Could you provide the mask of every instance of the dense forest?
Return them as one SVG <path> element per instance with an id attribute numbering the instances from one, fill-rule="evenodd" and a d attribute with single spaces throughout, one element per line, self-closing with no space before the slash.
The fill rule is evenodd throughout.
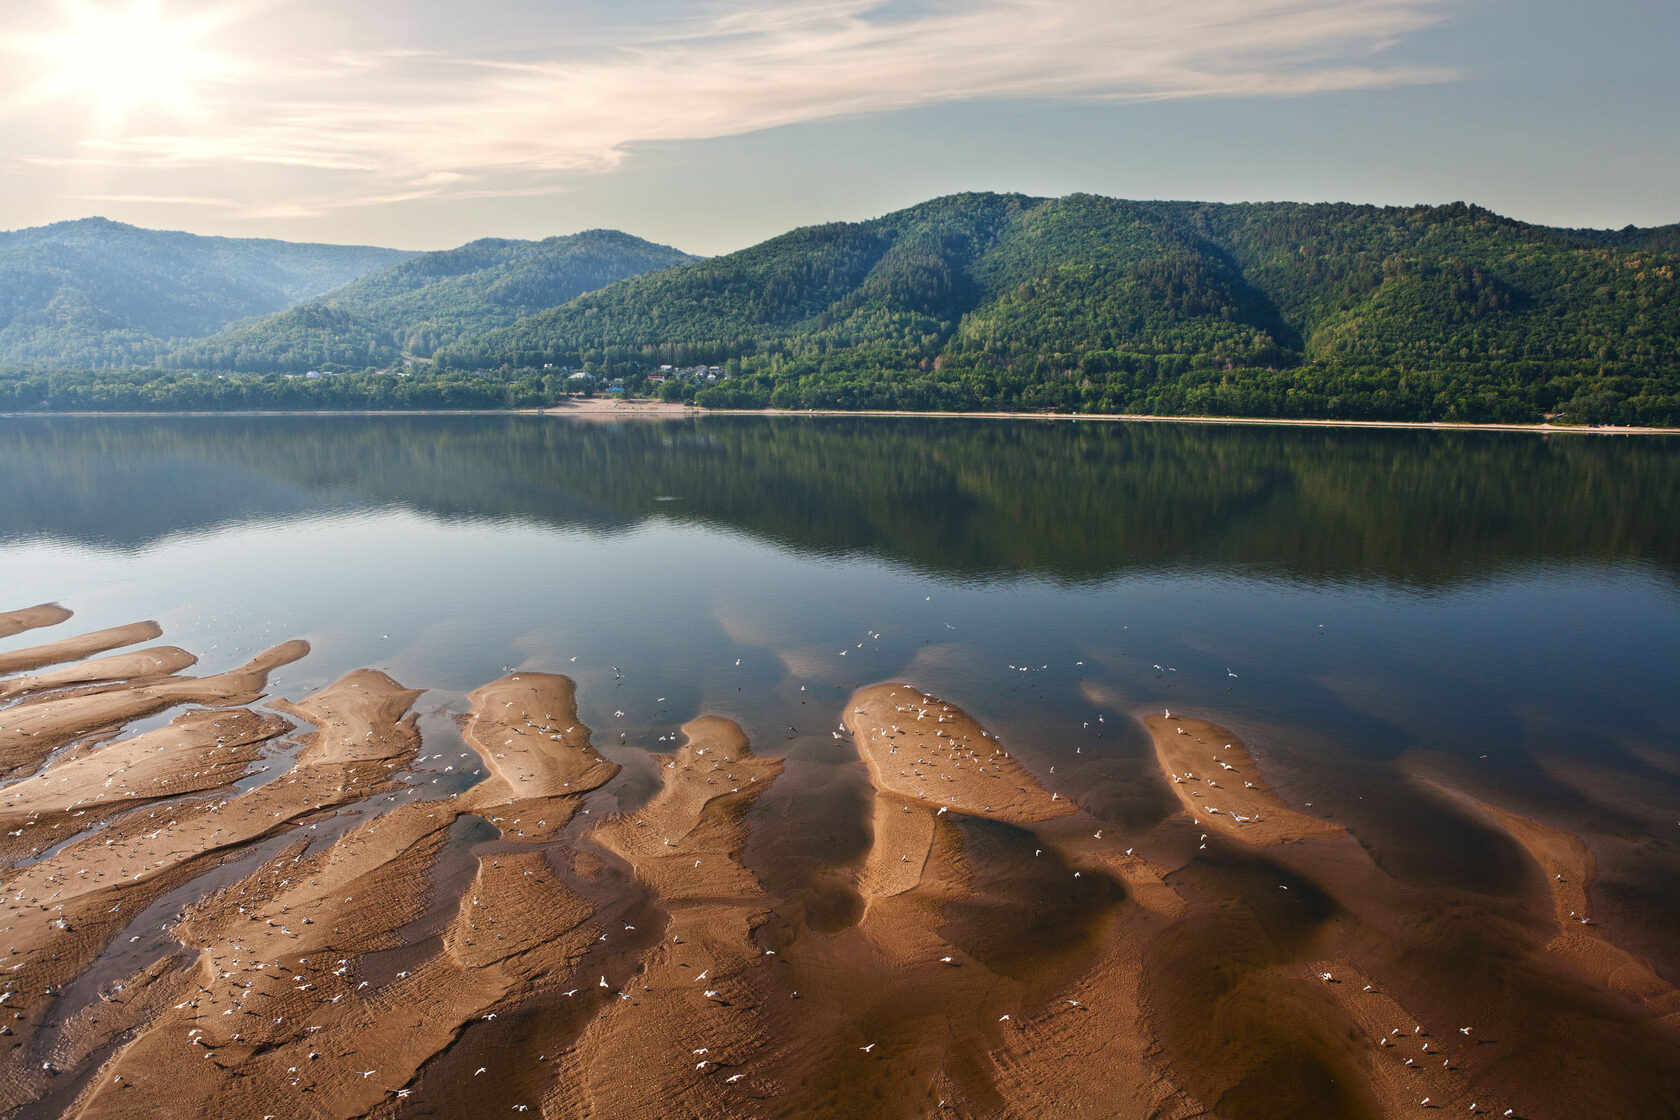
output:
<path id="1" fill-rule="evenodd" d="M 487 410 L 539 408 L 552 403 L 567 392 L 563 374 L 518 371 L 478 374 L 453 371 L 398 374 L 367 371 L 311 378 L 297 375 L 212 374 L 147 368 L 128 370 L 55 370 L 43 372 L 0 369 L 0 413 L 35 411 L 68 412 L 142 412 L 338 410 Z"/>
<path id="2" fill-rule="evenodd" d="M 534 242 L 486 239 L 444 252 L 424 253 L 284 312 L 228 330 L 178 350 L 165 360 L 168 366 L 226 372 L 277 373 L 327 369 L 352 370 L 398 363 L 406 357 L 429 357 L 442 345 L 479 335 L 619 280 L 696 260 L 687 254 L 616 231 L 596 230 Z"/>
<path id="3" fill-rule="evenodd" d="M 153 363 L 184 340 L 209 334 L 236 320 L 275 312 L 410 256 L 391 249 L 209 237 L 149 230 L 95 218 L 0 233 L 0 361 L 40 368 L 132 366 Z"/>
<path id="4" fill-rule="evenodd" d="M 550 403 L 570 389 L 651 394 L 713 408 L 988 410 L 1496 422 L 1680 426 L 1680 229 L 1564 230 L 1528 225 L 1464 203 L 1438 207 L 1134 202 L 1084 195 L 1053 199 L 972 193 L 942 198 L 870 221 L 803 228 L 739 252 L 703 261 L 626 236 L 602 231 L 537 243 L 484 242 L 410 259 L 320 298 L 184 348 L 154 369 L 44 373 L 34 361 L 0 377 L 0 407 L 9 409 L 498 408 Z M 336 374 L 307 380 L 276 376 L 308 371 Z"/>
<path id="5" fill-rule="evenodd" d="M 736 254 L 644 277 L 589 295 L 440 353 L 439 364 L 460 369 L 574 364 L 629 378 L 662 364 L 723 363 L 731 375 L 725 384 L 663 384 L 660 392 L 722 407 L 980 409 L 1426 420 L 1680 423 L 1680 280 L 1672 228 L 1591 235 L 1529 226 L 1472 206 L 1385 208 L 1349 205 L 1141 203 L 1078 195 L 1056 200 L 965 194 L 941 199 L 872 221 L 805 228 Z"/>

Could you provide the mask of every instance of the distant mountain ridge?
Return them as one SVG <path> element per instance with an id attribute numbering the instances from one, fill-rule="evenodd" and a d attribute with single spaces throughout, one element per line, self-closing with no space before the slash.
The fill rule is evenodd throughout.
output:
<path id="1" fill-rule="evenodd" d="M 993 408 L 1249 415 L 1342 415 L 1414 419 L 1535 419 L 1555 411 L 1636 422 L 1680 414 L 1680 256 L 1668 248 L 1676 229 L 1583 231 L 1532 226 L 1471 205 L 1383 207 L 1342 204 L 1140 202 L 1084 195 L 1050 199 L 971 193 L 941 198 L 869 221 L 804 227 L 745 250 L 625 282 L 440 351 L 440 366 L 465 369 L 592 363 L 605 374 L 632 377 L 659 364 L 728 363 L 731 383 L 703 388 L 693 398 L 707 405 L 803 408 Z"/>
<path id="2" fill-rule="evenodd" d="M 144 229 L 98 217 L 0 233 L 0 361 L 36 367 L 82 367 L 149 364 L 183 340 L 209 335 L 236 320 L 277 311 L 412 255 L 404 251 L 374 247 L 294 243 L 268 239 L 233 239 Z"/>
<path id="3" fill-rule="evenodd" d="M 352 369 L 391 364 L 405 355 L 430 357 L 440 346 L 473 337 L 623 279 L 698 260 L 689 254 L 617 231 L 593 230 L 536 241 L 482 239 L 451 250 L 418 254 L 277 315 L 240 325 L 167 355 L 164 364 L 181 368 L 264 373 L 295 372 L 321 367 Z"/>
<path id="4" fill-rule="evenodd" d="M 0 360 L 19 365 L 0 401 L 21 408 L 311 407 L 535 407 L 565 392 L 570 367 L 638 391 L 709 407 L 1004 410 L 1383 419 L 1680 425 L 1680 225 L 1612 230 L 1559 229 L 1523 223 L 1474 205 L 1228 204 L 975 193 L 946 196 L 869 220 L 804 227 L 728 255 L 703 260 L 620 233 L 598 230 L 534 243 L 488 239 L 445 252 L 403 256 L 336 289 L 294 300 L 307 274 L 268 296 L 290 300 L 284 311 L 231 324 L 168 348 L 106 308 L 140 292 L 176 315 L 174 330 L 197 329 L 239 301 L 239 282 L 219 293 L 126 263 L 132 283 L 113 285 L 106 261 L 53 273 L 58 334 L 10 311 L 0 327 Z M 43 367 L 151 362 L 228 375 L 211 387 L 188 375 L 118 374 L 92 380 L 38 375 Z M 383 371 L 404 356 L 423 358 L 397 386 L 364 375 L 327 384 L 273 386 L 260 379 L 310 369 Z M 0 303 L 24 305 L 30 288 L 0 266 Z M 200 269 L 188 281 L 228 270 L 189 237 Z M 72 253 L 78 237 L 60 228 L 52 252 Z M 83 223 L 82 238 L 96 242 L 111 232 Z M 298 246 L 304 257 L 336 247 Z"/>

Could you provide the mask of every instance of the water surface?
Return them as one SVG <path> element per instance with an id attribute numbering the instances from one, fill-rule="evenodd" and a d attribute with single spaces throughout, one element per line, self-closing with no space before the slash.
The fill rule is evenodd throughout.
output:
<path id="1" fill-rule="evenodd" d="M 1348 825 L 1386 872 L 1405 882 L 1513 898 L 1527 871 L 1519 849 L 1410 779 L 1436 775 L 1486 800 L 1582 834 L 1600 856 L 1599 917 L 1677 980 L 1680 968 L 1680 439 L 1097 423 L 707 417 L 617 422 L 514 417 L 418 417 L 11 418 L 0 423 L 0 608 L 59 600 L 84 630 L 153 617 L 211 673 L 287 637 L 309 639 L 314 653 L 277 674 L 275 692 L 295 698 L 364 665 L 423 689 L 428 734 L 445 738 L 465 692 L 516 667 L 564 672 L 579 681 L 580 712 L 604 754 L 627 769 L 608 789 L 630 806 L 657 787 L 646 753 L 666 749 L 680 724 L 704 712 L 737 719 L 761 753 L 787 756 L 790 768 L 754 811 L 753 863 L 773 894 L 800 901 L 780 920 L 833 929 L 853 919 L 844 873 L 868 848 L 868 783 L 854 751 L 831 736 L 846 696 L 859 684 L 902 678 L 969 708 L 1047 783 L 1116 828 L 1142 830 L 1178 811 L 1131 711 L 1169 706 L 1225 723 L 1257 746 L 1281 789 Z M 987 881 L 1014 882 L 1024 838 L 1001 826 L 971 825 L 969 839 L 983 872 L 979 901 L 950 919 L 974 952 L 1011 969 L 1074 951 L 1109 897 L 1044 902 L 1055 921 L 1001 920 L 985 903 Z"/>

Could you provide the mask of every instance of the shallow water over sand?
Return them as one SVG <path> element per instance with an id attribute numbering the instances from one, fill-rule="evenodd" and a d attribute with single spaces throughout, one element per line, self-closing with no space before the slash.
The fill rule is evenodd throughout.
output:
<path id="1" fill-rule="evenodd" d="M 1448 1004 L 1454 986 L 1496 985 L 1521 1007 L 1571 1005 L 1511 947 L 1545 885 L 1513 838 L 1430 782 L 1581 836 L 1597 857 L 1594 918 L 1672 983 L 1680 970 L 1680 441 L 1525 435 L 966 421 L 723 418 L 582 422 L 525 417 L 10 419 L 0 423 L 0 611 L 54 600 L 76 611 L 72 624 L 0 639 L 0 651 L 151 617 L 211 675 L 288 638 L 307 639 L 312 653 L 270 677 L 268 693 L 297 700 L 364 666 L 418 689 L 424 747 L 413 777 L 438 793 L 467 787 L 481 771 L 452 729 L 469 690 L 520 669 L 569 675 L 596 750 L 623 769 L 590 803 L 597 816 L 649 802 L 683 723 L 707 713 L 738 721 L 757 754 L 787 759 L 786 771 L 746 810 L 743 862 L 778 904 L 761 934 L 789 945 L 791 971 L 865 966 L 801 949 L 861 920 L 854 873 L 870 849 L 873 788 L 839 720 L 855 688 L 900 679 L 965 708 L 1038 778 L 1114 836 L 1145 836 L 1181 811 L 1135 713 L 1172 708 L 1229 727 L 1264 759 L 1266 778 L 1296 808 L 1334 820 L 1414 911 L 1392 904 L 1455 953 L 1408 993 L 1413 1004 Z M 1196 1016 L 1221 1006 L 1232 1030 L 1268 1007 L 1305 1023 L 1297 995 L 1239 977 L 1313 952 L 1343 920 L 1340 879 L 1219 843 L 1174 853 L 1179 894 L 1250 899 L 1293 882 L 1292 902 L 1201 912 L 1159 942 L 1160 961 L 1231 954 L 1222 989 L 1165 966 L 1144 985 L 1176 1070 L 1228 1116 L 1289 1115 L 1279 1101 L 1360 1116 L 1370 1103 L 1341 1089 L 1338 1042 L 1299 1038 L 1257 1044 L 1240 1085 L 1196 1072 L 1200 1056 L 1235 1044 Z M 976 817 L 959 825 L 970 894 L 944 908 L 939 935 L 999 975 L 1046 992 L 1090 965 L 1133 895 L 1114 877 L 1061 881 L 1075 864 L 1036 855 L 1033 831 Z M 895 1078 L 847 1080 L 839 1054 L 806 1070 L 808 1102 L 892 1116 Z M 857 1013 L 886 1032 L 914 1033 L 925 979 Z M 621 866 L 602 853 L 600 874 L 571 886 L 653 916 Z M 461 1036 L 450 1066 L 514 1048 L 514 1027 L 483 1021 Z M 1626 1100 L 1659 1109 L 1674 1106 L 1660 1067 L 1642 1081 L 1634 1062 Z M 519 1011 L 558 1047 L 582 1028 L 569 1012 Z M 964 1054 L 997 1041 L 971 1025 L 949 1028 Z M 971 1101 L 986 1101 L 981 1071 L 949 1072 Z M 491 851 L 481 830 L 458 829 L 448 844 Z M 1496 917 L 1469 919 L 1453 901 L 1468 898 Z"/>

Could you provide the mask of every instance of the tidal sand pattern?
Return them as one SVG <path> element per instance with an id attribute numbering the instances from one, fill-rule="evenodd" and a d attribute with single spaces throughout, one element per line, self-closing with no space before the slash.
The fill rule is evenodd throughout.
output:
<path id="1" fill-rule="evenodd" d="M 417 685 L 363 668 L 310 695 L 270 696 L 272 672 L 309 655 L 303 641 L 283 642 L 229 671 L 193 678 L 194 653 L 164 645 L 153 622 L 54 640 L 71 613 L 50 603 L 0 614 L 0 637 L 42 628 L 44 641 L 0 657 L 0 1109 L 16 1117 L 368 1117 L 528 1115 L 550 1117 L 1287 1117 L 1305 1099 L 1336 1115 L 1394 1117 L 1444 1113 L 1570 1118 L 1676 1116 L 1680 1065 L 1680 995 L 1656 962 L 1594 918 L 1595 854 L 1580 838 L 1418 775 L 1414 781 L 1504 836 L 1526 862 L 1528 889 L 1508 899 L 1392 876 L 1377 845 L 1267 778 L 1265 756 L 1206 712 L 1137 711 L 1159 768 L 1142 779 L 1180 807 L 1140 830 L 1103 823 L 1065 776 L 1036 772 L 960 703 L 898 680 L 859 688 L 832 717 L 835 749 L 855 754 L 868 796 L 866 844 L 836 875 L 845 906 L 819 906 L 810 892 L 781 889 L 784 847 L 756 844 L 765 812 L 786 812 L 796 772 L 729 718 L 698 712 L 632 776 L 595 750 L 568 676 L 515 670 L 470 692 L 458 742 L 428 743 L 416 717 Z"/>

